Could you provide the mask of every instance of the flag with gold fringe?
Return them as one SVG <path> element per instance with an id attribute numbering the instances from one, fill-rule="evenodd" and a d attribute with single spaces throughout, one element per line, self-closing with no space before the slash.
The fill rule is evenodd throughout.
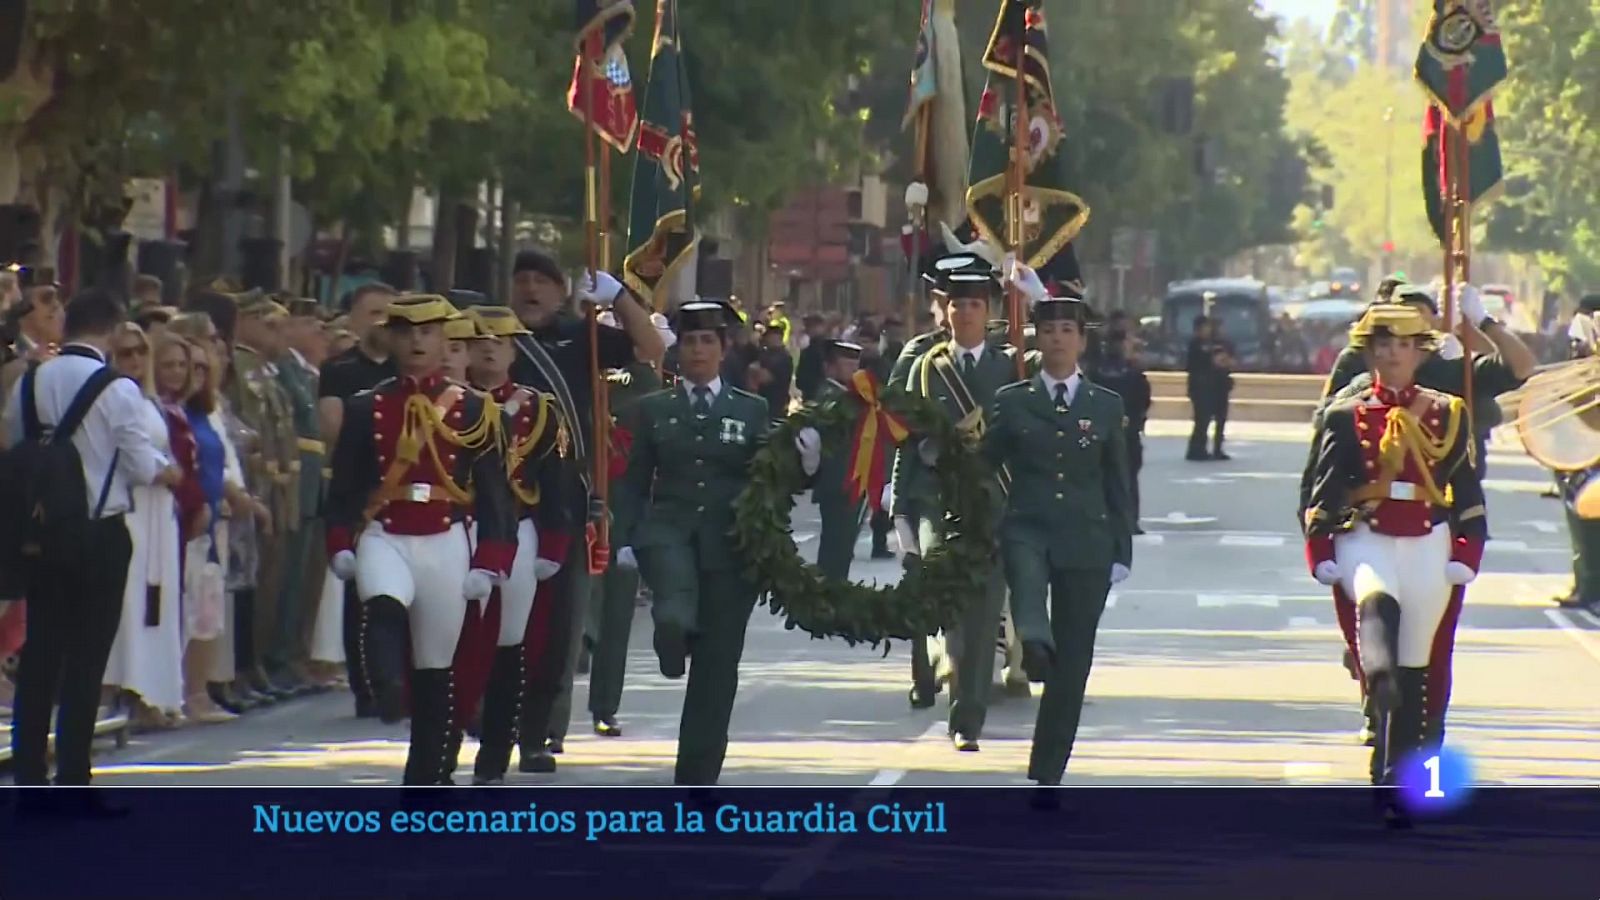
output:
<path id="1" fill-rule="evenodd" d="M 627 255 L 624 262 L 624 282 L 653 308 L 663 311 L 671 298 L 665 295 L 680 271 L 693 257 L 698 241 L 694 210 L 699 193 L 698 157 L 689 89 L 683 65 L 676 0 L 658 0 L 655 32 L 631 192 Z"/>
<path id="2" fill-rule="evenodd" d="M 1443 245 L 1450 245 L 1446 213 L 1452 179 L 1459 175 L 1464 200 L 1471 205 L 1487 202 L 1499 195 L 1504 177 L 1501 150 L 1496 130 L 1492 93 L 1507 77 L 1508 65 L 1494 15 L 1492 0 L 1434 0 L 1433 15 L 1415 62 L 1414 76 L 1430 100 L 1425 115 L 1421 178 L 1426 210 L 1435 234 Z M 1465 139 L 1467 146 L 1465 154 L 1448 142 Z"/>
<path id="3" fill-rule="evenodd" d="M 590 118 L 595 132 L 619 152 L 625 154 L 631 149 L 638 127 L 638 116 L 629 67 L 623 44 L 634 23 L 635 12 L 632 0 L 576 0 L 575 7 L 577 56 L 567 95 L 568 109 L 580 119 Z"/>
<path id="4" fill-rule="evenodd" d="M 1084 201 L 1067 187 L 1064 133 L 1054 98 L 1049 59 L 1048 32 L 1042 0 L 1002 0 L 982 64 L 990 73 L 981 99 L 972 145 L 966 206 L 974 228 L 983 239 L 999 247 L 1010 248 L 1007 229 L 1008 171 L 1015 143 L 1018 70 L 1025 84 L 1026 137 L 1023 165 L 1025 184 L 1021 206 L 1022 248 L 1019 257 L 1035 269 L 1046 264 L 1071 242 L 1087 221 L 1090 213 Z"/>

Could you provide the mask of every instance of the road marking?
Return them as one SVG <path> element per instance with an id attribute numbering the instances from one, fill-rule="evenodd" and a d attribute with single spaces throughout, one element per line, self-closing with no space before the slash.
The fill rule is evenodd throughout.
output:
<path id="1" fill-rule="evenodd" d="M 794 541 L 797 545 L 814 539 L 817 537 L 816 533 L 810 532 L 797 532 L 793 535 Z"/>
<path id="2" fill-rule="evenodd" d="M 1580 609 L 1575 612 L 1580 616 L 1597 628 L 1600 628 L 1600 617 L 1584 609 Z"/>
<path id="3" fill-rule="evenodd" d="M 1162 546 L 1165 542 L 1165 536 L 1161 534 L 1147 533 L 1133 536 L 1133 541 L 1136 545 L 1153 546 Z"/>
<path id="4" fill-rule="evenodd" d="M 1108 594 L 1106 605 L 1107 609 L 1115 608 L 1118 600 L 1118 593 L 1114 592 Z"/>
<path id="5" fill-rule="evenodd" d="M 1173 479 L 1171 483 L 1177 484 L 1198 485 L 1216 485 L 1226 483 L 1223 479 L 1208 477 L 1195 477 L 1189 478 Z"/>
<path id="6" fill-rule="evenodd" d="M 886 787 L 895 785 L 907 774 L 907 770 L 895 769 L 880 770 L 871 780 L 868 786 L 879 787 Z"/>
<path id="7" fill-rule="evenodd" d="M 1596 661 L 1600 663 L 1600 651 L 1589 640 L 1585 630 L 1578 627 L 1559 610 L 1545 610 L 1545 614 L 1582 649 Z"/>
<path id="8" fill-rule="evenodd" d="M 1332 767 L 1326 763 L 1304 762 L 1285 762 L 1283 768 L 1283 776 L 1285 780 L 1295 781 L 1315 779 L 1322 780 L 1329 778 L 1332 774 Z"/>
<path id="9" fill-rule="evenodd" d="M 1198 606 L 1202 608 L 1218 608 L 1234 606 L 1255 606 L 1267 608 L 1278 608 L 1280 599 L 1275 595 L 1247 594 L 1214 594 L 1202 593 L 1195 595 Z"/>
<path id="10" fill-rule="evenodd" d="M 1491 539 L 1488 543 L 1489 548 L 1511 552 L 1528 552 L 1530 548 L 1526 542 L 1515 540 L 1507 540 Z"/>
<path id="11" fill-rule="evenodd" d="M 1290 617 L 1289 622 L 1289 628 L 1320 628 L 1321 626 L 1316 617 Z"/>
<path id="12" fill-rule="evenodd" d="M 1146 518 L 1145 521 L 1179 525 L 1207 523 L 1217 521 L 1216 517 L 1191 517 L 1180 511 L 1174 511 L 1163 517 L 1155 518 Z"/>
<path id="13" fill-rule="evenodd" d="M 1555 535 L 1559 533 L 1560 529 L 1559 524 L 1548 521 L 1536 520 L 1525 523 L 1537 531 L 1545 534 Z"/>
<path id="14" fill-rule="evenodd" d="M 1281 535 L 1260 535 L 1227 533 L 1222 535 L 1219 541 L 1221 546 L 1262 548 L 1271 547 L 1282 547 L 1286 542 L 1286 537 Z"/>

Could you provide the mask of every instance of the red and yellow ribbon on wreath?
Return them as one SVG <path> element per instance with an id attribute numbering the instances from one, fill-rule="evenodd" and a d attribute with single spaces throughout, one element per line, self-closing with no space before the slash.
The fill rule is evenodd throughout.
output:
<path id="1" fill-rule="evenodd" d="M 851 502 L 859 501 L 864 494 L 873 510 L 880 510 L 882 490 L 887 478 L 885 454 L 881 442 L 887 438 L 894 446 L 904 442 L 911 432 L 904 421 L 882 405 L 880 384 L 870 371 L 858 370 L 851 379 L 850 390 L 862 406 L 854 431 L 850 456 L 850 467 L 846 483 Z"/>

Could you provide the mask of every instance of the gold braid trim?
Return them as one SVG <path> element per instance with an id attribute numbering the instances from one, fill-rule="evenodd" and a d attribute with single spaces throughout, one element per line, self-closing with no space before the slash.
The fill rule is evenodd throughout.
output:
<path id="1" fill-rule="evenodd" d="M 1410 409 L 1395 407 L 1387 413 L 1385 429 L 1379 443 L 1380 481 L 1390 484 L 1402 470 L 1406 456 L 1411 458 L 1420 472 L 1421 486 L 1426 499 L 1435 506 L 1450 507 L 1451 501 L 1448 491 L 1441 491 L 1434 480 L 1433 467 L 1447 456 L 1457 441 L 1461 419 L 1462 400 L 1451 397 L 1447 424 L 1443 438 L 1435 438 Z"/>
<path id="2" fill-rule="evenodd" d="M 439 475 L 440 486 L 453 503 L 468 505 L 474 500 L 471 486 L 458 484 L 441 459 L 436 438 L 466 450 L 475 450 L 498 443 L 502 438 L 499 409 L 490 396 L 483 395 L 483 407 L 479 420 L 464 431 L 456 431 L 445 423 L 445 414 L 464 397 L 466 388 L 453 384 L 441 394 L 437 403 L 420 393 L 408 397 L 402 412 L 402 426 L 396 445 L 396 456 L 383 480 L 383 488 L 379 494 L 380 505 L 389 501 L 401 478 L 420 461 L 424 448 Z"/>
<path id="3" fill-rule="evenodd" d="M 550 395 L 539 392 L 528 392 L 530 400 L 536 400 L 538 408 L 531 429 L 525 438 L 512 438 L 507 454 L 507 473 L 512 492 L 518 501 L 527 506 L 537 506 L 542 498 L 537 482 L 530 487 L 523 484 L 518 475 L 524 464 L 530 459 L 543 440 L 552 418 L 553 403 Z M 546 442 L 542 453 L 536 458 L 543 459 L 555 448 L 555 442 Z"/>

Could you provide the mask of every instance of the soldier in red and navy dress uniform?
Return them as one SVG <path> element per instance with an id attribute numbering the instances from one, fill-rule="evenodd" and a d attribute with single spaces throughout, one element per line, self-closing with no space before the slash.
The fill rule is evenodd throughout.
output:
<path id="1" fill-rule="evenodd" d="M 494 628 L 494 639 L 486 642 L 490 660 L 473 779 L 475 785 L 503 784 L 517 732 L 524 694 L 527 688 L 524 639 L 537 588 L 560 572 L 570 546 L 572 529 L 561 502 L 562 470 L 567 453 L 568 427 L 554 395 L 512 382 L 509 375 L 517 354 L 514 338 L 529 333 L 510 308 L 484 306 L 469 311 L 477 331 L 470 350 L 472 383 L 495 401 L 504 413 L 506 474 L 517 510 L 516 555 L 509 574 L 491 602 L 486 621 Z"/>
<path id="2" fill-rule="evenodd" d="M 1379 716 L 1372 758 L 1373 783 L 1392 788 L 1398 766 L 1410 753 L 1442 743 L 1455 630 L 1466 585 L 1476 577 L 1488 534 L 1484 496 L 1472 459 L 1473 438 L 1463 402 L 1457 397 L 1415 386 L 1415 369 L 1441 340 L 1414 308 L 1398 304 L 1372 305 L 1351 330 L 1351 345 L 1367 353 L 1374 386 L 1327 408 L 1316 436 L 1306 479 L 1311 488 L 1302 513 L 1312 576 L 1334 589 L 1342 627 Z M 1406 821 L 1387 791 L 1382 794 L 1385 816 L 1396 825 Z"/>
<path id="3" fill-rule="evenodd" d="M 446 344 L 444 324 L 455 312 L 441 296 L 414 295 L 398 298 L 387 310 L 388 337 L 400 375 L 350 399 L 332 458 L 332 476 L 327 502 L 327 548 L 333 572 L 343 580 L 354 579 L 367 614 L 361 649 L 381 720 L 392 723 L 405 717 L 405 685 L 409 668 L 411 739 L 404 779 L 406 785 L 447 784 L 453 701 L 452 663 L 470 600 L 486 601 L 496 582 L 508 575 L 515 552 L 515 511 L 501 453 L 501 414 L 494 401 L 442 375 Z M 476 524 L 476 544 L 466 523 L 469 518 Z"/>

